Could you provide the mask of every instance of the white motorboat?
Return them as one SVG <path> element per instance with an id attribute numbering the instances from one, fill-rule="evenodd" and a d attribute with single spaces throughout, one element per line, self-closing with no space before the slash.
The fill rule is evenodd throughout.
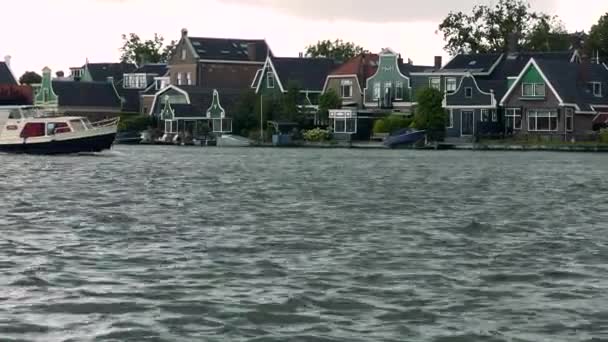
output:
<path id="1" fill-rule="evenodd" d="M 85 117 L 52 115 L 44 113 L 41 108 L 29 106 L 11 106 L 9 107 L 0 107 L 0 152 L 38 154 L 68 154 L 86 152 L 99 152 L 111 148 L 115 140 L 119 118 L 92 123 Z"/>

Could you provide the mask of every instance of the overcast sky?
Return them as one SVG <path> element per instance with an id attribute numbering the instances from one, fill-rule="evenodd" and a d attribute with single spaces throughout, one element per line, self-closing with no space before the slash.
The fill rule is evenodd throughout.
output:
<path id="1" fill-rule="evenodd" d="M 10 9 L 11 15 L 5 15 L 0 23 L 0 56 L 11 55 L 13 71 L 19 76 L 26 70 L 40 71 L 44 66 L 68 72 L 68 67 L 82 65 L 87 58 L 92 62 L 110 62 L 119 60 L 122 33 L 136 32 L 145 39 L 157 32 L 169 40 L 179 39 L 181 28 L 188 28 L 191 36 L 247 38 L 262 38 L 267 40 L 275 54 L 279 56 L 295 56 L 307 46 L 319 40 L 340 38 L 354 42 L 374 52 L 384 47 L 391 47 L 419 64 L 432 64 L 434 55 L 444 55 L 442 35 L 436 34 L 437 24 L 452 10 L 468 11 L 480 1 L 468 0 L 374 0 L 179 0 L 163 1 L 141 0 L 16 0 L 2 4 Z M 605 0 L 532 0 L 533 8 L 560 16 L 569 30 L 588 30 L 608 8 Z M 487 0 L 481 2 L 490 4 L 496 1 Z"/>

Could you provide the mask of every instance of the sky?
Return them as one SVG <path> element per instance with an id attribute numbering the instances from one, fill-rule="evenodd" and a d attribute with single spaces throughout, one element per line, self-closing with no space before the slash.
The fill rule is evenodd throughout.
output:
<path id="1" fill-rule="evenodd" d="M 20 0 L 6 2 L 3 6 L 11 12 L 0 21 L 0 60 L 6 55 L 12 56 L 11 65 L 17 77 L 27 70 L 39 72 L 47 65 L 54 71 L 62 70 L 69 74 L 69 67 L 83 65 L 87 59 L 91 62 L 115 62 L 120 58 L 121 34 L 134 32 L 144 38 L 151 38 L 157 32 L 169 40 L 179 40 L 181 28 L 188 28 L 190 36 L 237 38 L 266 39 L 276 56 L 296 56 L 309 45 L 323 39 L 341 39 L 354 42 L 373 52 L 389 47 L 418 64 L 432 65 L 434 55 L 448 57 L 443 50 L 444 43 L 441 34 L 436 33 L 438 24 L 451 11 L 469 12 L 476 3 L 493 4 L 496 0 L 317 0 L 65 0 Z M 559 16 L 569 31 L 588 30 L 608 9 L 605 0 L 531 0 L 533 9 Z"/>

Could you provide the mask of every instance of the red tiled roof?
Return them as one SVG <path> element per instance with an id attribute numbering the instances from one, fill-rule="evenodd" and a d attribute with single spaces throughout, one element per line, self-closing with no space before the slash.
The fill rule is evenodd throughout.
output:
<path id="1" fill-rule="evenodd" d="M 608 112 L 601 112 L 594 118 L 593 123 L 596 124 L 608 124 Z"/>
<path id="2" fill-rule="evenodd" d="M 367 78 L 373 76 L 377 69 L 377 65 L 380 57 L 376 54 L 361 54 L 352 58 L 333 71 L 330 75 L 357 75 L 361 77 Z"/>

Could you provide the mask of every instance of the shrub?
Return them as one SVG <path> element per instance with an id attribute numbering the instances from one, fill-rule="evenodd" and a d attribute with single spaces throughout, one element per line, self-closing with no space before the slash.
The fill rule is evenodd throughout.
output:
<path id="1" fill-rule="evenodd" d="M 318 128 L 314 128 L 303 133 L 303 136 L 306 141 L 317 142 L 321 142 L 329 140 L 330 136 L 330 135 L 329 131 Z"/>
<path id="2" fill-rule="evenodd" d="M 373 131 L 375 134 L 382 133 L 391 133 L 400 129 L 407 128 L 412 124 L 412 119 L 397 115 L 391 115 L 387 117 L 379 120 L 374 123 Z"/>
<path id="3" fill-rule="evenodd" d="M 604 144 L 608 144 L 608 128 L 606 128 L 601 130 L 600 131 L 599 138 L 600 142 Z"/>
<path id="4" fill-rule="evenodd" d="M 149 128 L 152 124 L 152 120 L 150 116 L 146 115 L 121 115 L 118 129 L 121 131 L 143 131 Z"/>

